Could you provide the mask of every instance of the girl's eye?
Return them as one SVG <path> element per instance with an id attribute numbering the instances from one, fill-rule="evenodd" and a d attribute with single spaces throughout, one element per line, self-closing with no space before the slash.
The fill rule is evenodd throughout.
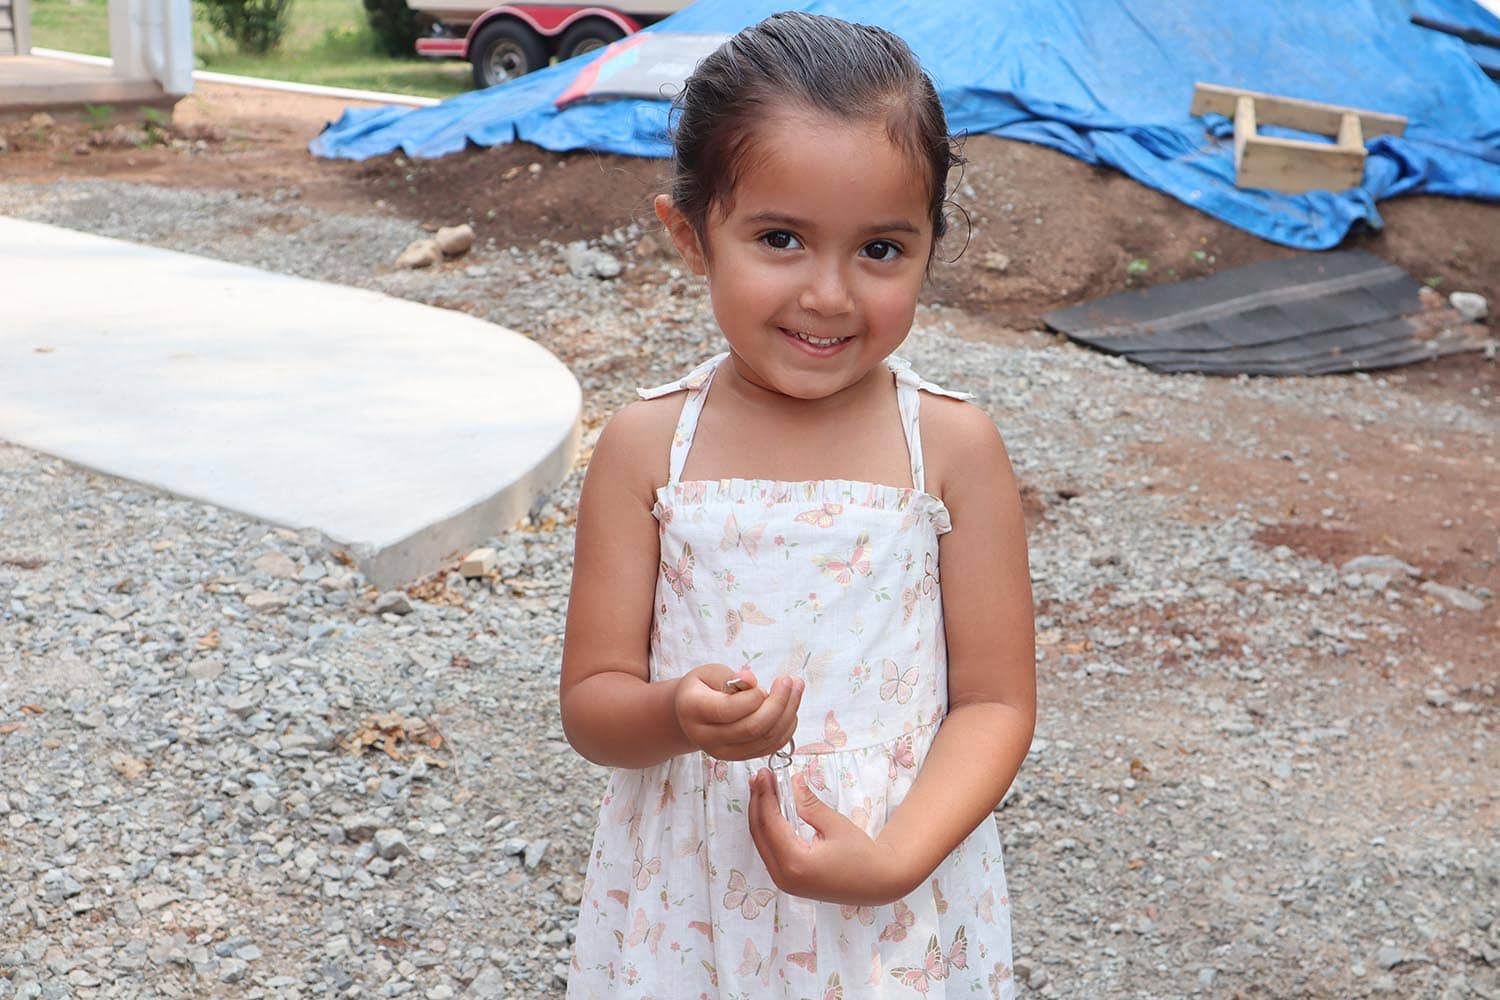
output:
<path id="1" fill-rule="evenodd" d="M 800 248 L 800 243 L 796 236 L 786 231 L 772 231 L 763 235 L 761 239 L 766 245 L 775 250 L 786 250 Z"/>
<path id="2" fill-rule="evenodd" d="M 877 261 L 892 260 L 900 256 L 902 252 L 901 248 L 892 242 L 884 240 L 876 240 L 865 246 L 864 251 L 866 256 Z"/>

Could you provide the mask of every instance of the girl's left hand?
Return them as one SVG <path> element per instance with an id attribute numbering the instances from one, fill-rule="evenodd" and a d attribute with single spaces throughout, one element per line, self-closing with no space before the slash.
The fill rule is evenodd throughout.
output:
<path id="1" fill-rule="evenodd" d="M 870 906 L 886 905 L 912 892 L 920 881 L 904 870 L 895 848 L 872 838 L 835 809 L 823 802 L 808 786 L 802 774 L 792 776 L 798 816 L 816 832 L 812 842 L 801 840 L 779 810 L 775 781 L 770 769 L 762 769 L 751 779 L 750 834 L 773 881 L 781 890 L 799 897 L 847 905 Z"/>

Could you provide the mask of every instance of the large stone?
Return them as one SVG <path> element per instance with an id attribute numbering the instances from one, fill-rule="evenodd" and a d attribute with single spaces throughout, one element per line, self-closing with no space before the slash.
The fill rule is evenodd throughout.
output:
<path id="1" fill-rule="evenodd" d="M 1477 322 L 1489 316 L 1489 307 L 1485 297 L 1477 293 L 1460 291 L 1450 294 L 1449 301 L 1451 305 L 1466 321 Z"/>
<path id="2" fill-rule="evenodd" d="M 442 227 L 435 233 L 434 240 L 439 250 L 446 256 L 453 257 L 465 254 L 473 245 L 475 241 L 475 233 L 471 226 L 465 224 L 453 227 Z"/>
<path id="3" fill-rule="evenodd" d="M 283 595 L 268 591 L 255 591 L 245 596 L 244 600 L 246 605 L 253 611 L 260 613 L 271 612 L 285 608 L 289 602 L 288 598 Z"/>
<path id="4" fill-rule="evenodd" d="M 472 550 L 462 561 L 459 568 L 459 572 L 463 577 L 472 579 L 486 576 L 493 572 L 496 566 L 497 556 L 495 549 L 488 547 Z"/>
<path id="5" fill-rule="evenodd" d="M 417 269 L 429 267 L 439 262 L 442 258 L 442 254 L 436 241 L 432 239 L 419 239 L 411 243 L 404 249 L 395 262 L 396 268 L 411 269 Z"/>
<path id="6" fill-rule="evenodd" d="M 1474 612 L 1483 611 L 1486 602 L 1461 589 L 1436 583 L 1432 581 L 1427 581 L 1421 585 L 1421 590 L 1427 594 L 1450 606 L 1466 611 Z"/>
<path id="7" fill-rule="evenodd" d="M 257 571 L 279 579 L 291 579 L 296 577 L 298 573 L 298 567 L 290 558 L 280 552 L 271 552 L 256 558 L 252 564 L 253 568 Z"/>

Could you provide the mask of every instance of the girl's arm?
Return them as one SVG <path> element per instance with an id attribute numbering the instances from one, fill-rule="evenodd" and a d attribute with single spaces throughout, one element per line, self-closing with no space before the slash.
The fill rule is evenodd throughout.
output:
<path id="1" fill-rule="evenodd" d="M 578 753 L 601 765 L 634 768 L 650 767 L 679 754 L 701 749 L 720 759 L 737 760 L 766 755 L 785 744 L 794 729 L 801 688 L 787 680 L 778 680 L 769 693 L 756 687 L 730 695 L 722 687 L 735 670 L 723 664 L 703 664 L 680 678 L 651 683 L 648 665 L 649 636 L 660 555 L 658 525 L 652 510 L 681 402 L 670 398 L 633 404 L 620 412 L 601 433 L 586 475 L 579 502 L 574 568 L 560 685 L 563 730 Z"/>
<path id="2" fill-rule="evenodd" d="M 881 905 L 902 897 L 923 883 L 950 852 L 998 805 L 1027 754 L 1035 723 L 1034 625 L 1023 516 L 1013 473 L 995 425 L 980 408 L 924 396 L 922 417 L 929 472 L 953 469 L 938 485 L 955 527 L 940 540 L 940 570 L 948 659 L 949 711 L 908 794 L 873 841 L 796 780 L 799 815 L 819 833 L 811 844 L 799 841 L 777 811 L 769 771 L 758 774 L 752 787 L 751 830 L 777 886 L 796 895 L 848 904 Z"/>

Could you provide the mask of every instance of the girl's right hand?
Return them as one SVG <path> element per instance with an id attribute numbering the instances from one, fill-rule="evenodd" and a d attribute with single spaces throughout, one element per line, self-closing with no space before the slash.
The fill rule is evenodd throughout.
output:
<path id="1" fill-rule="evenodd" d="M 804 685 L 800 679 L 777 677 L 768 692 L 760 688 L 753 673 L 747 669 L 736 671 L 723 663 L 701 665 L 682 677 L 676 689 L 674 704 L 678 724 L 687 739 L 710 757 L 728 761 L 746 760 L 767 756 L 785 747 L 794 734 Z M 748 682 L 746 689 L 726 693 L 725 685 L 733 677 Z"/>

